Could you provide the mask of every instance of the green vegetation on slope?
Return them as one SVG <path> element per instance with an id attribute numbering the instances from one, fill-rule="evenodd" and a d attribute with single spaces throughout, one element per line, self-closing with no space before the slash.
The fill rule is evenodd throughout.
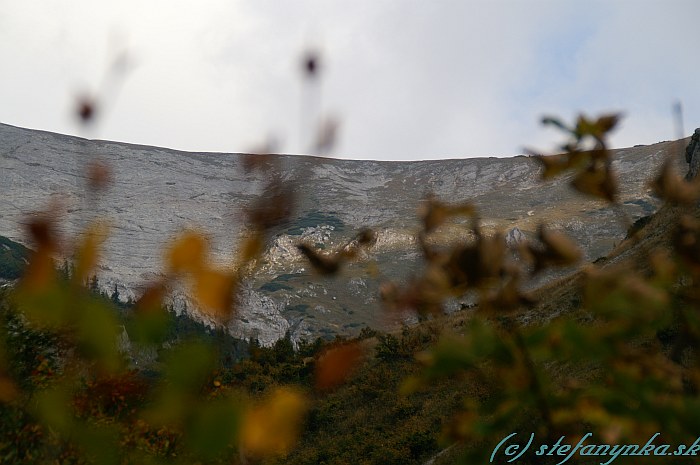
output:
<path id="1" fill-rule="evenodd" d="M 14 280 L 19 278 L 29 259 L 31 251 L 26 247 L 3 236 L 0 236 L 0 279 L 10 280 Z"/>
<path id="2" fill-rule="evenodd" d="M 246 349 L 250 356 L 232 365 L 222 360 L 205 377 L 200 392 L 213 403 L 233 392 L 244 392 L 252 399 L 261 399 L 280 386 L 296 386 L 311 396 L 312 403 L 298 447 L 289 455 L 279 460 L 271 458 L 269 463 L 325 463 L 396 464 L 419 463 L 439 450 L 441 434 L 448 420 L 457 410 L 463 392 L 458 379 L 436 383 L 429 391 L 409 396 L 397 395 L 403 379 L 417 374 L 421 368 L 413 355 L 436 341 L 437 327 L 427 323 L 396 335 L 379 333 L 367 329 L 355 342 L 367 348 L 367 359 L 346 384 L 329 391 L 315 391 L 315 364 L 320 355 L 335 347 L 354 342 L 340 339 L 329 342 L 318 339 L 312 343 L 302 342 L 295 351 L 289 338 L 283 338 L 270 348 L 262 347 L 252 340 Z M 144 426 L 135 413 L 147 407 L 149 387 L 165 381 L 168 359 L 179 354 L 178 349 L 161 350 L 160 358 L 166 361 L 160 370 L 145 372 L 129 371 L 117 378 L 99 379 L 87 378 L 73 391 L 71 404 L 77 415 L 88 425 L 100 424 L 118 432 L 134 451 L 120 457 L 180 457 L 184 460 L 195 460 L 187 446 L 187 440 L 176 426 L 154 431 Z M 59 335 L 29 327 L 12 308 L 7 291 L 0 294 L 0 311 L 8 372 L 16 379 L 23 380 L 21 388 L 29 400 L 58 381 L 66 367 L 65 352 L 71 345 Z M 44 425 L 42 415 L 22 407 L 23 402 L 6 404 L 0 403 L 0 457 L 4 463 L 42 463 L 58 455 L 68 463 L 83 463 L 83 453 Z M 206 463 L 232 463 L 232 451 Z M 220 342 L 205 336 L 215 345 Z M 194 329 L 186 331 L 192 336 Z"/>

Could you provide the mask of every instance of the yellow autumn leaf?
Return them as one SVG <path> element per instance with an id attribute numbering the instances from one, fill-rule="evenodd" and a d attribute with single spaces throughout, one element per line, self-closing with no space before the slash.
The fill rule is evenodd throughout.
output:
<path id="1" fill-rule="evenodd" d="M 279 388 L 272 393 L 262 404 L 252 409 L 245 415 L 241 432 L 241 444 L 245 452 L 253 456 L 285 455 L 292 449 L 298 437 L 302 423 L 303 417 L 307 409 L 307 401 L 300 393 L 288 388 Z"/>
<path id="2" fill-rule="evenodd" d="M 75 278 L 80 283 L 86 282 L 89 278 L 91 273 L 98 264 L 100 249 L 108 234 L 108 227 L 106 223 L 98 222 L 88 227 L 83 236 L 80 243 L 76 246 L 76 255 Z"/>
<path id="3" fill-rule="evenodd" d="M 204 237 L 199 233 L 192 231 L 188 231 L 175 240 L 166 252 L 166 263 L 169 272 L 176 273 L 197 272 L 205 266 L 208 249 L 208 244 Z"/>
<path id="4" fill-rule="evenodd" d="M 204 268 L 197 271 L 194 275 L 194 281 L 193 292 L 196 299 L 203 310 L 213 316 L 222 317 L 228 315 L 233 303 L 233 295 L 236 282 L 232 274 L 208 268 Z"/>

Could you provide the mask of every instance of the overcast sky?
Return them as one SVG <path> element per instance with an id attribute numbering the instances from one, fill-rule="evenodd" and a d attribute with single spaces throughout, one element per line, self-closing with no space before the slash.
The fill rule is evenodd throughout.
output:
<path id="1" fill-rule="evenodd" d="M 395 160 L 516 155 L 526 146 L 551 150 L 561 139 L 553 129 L 542 129 L 538 120 L 547 113 L 571 120 L 580 111 L 593 115 L 609 111 L 625 111 L 625 121 L 612 140 L 619 147 L 673 139 L 676 135 L 671 109 L 675 101 L 683 102 L 685 135 L 700 124 L 700 0 L 504 1 L 355 0 L 346 2 L 325 0 L 197 0 L 0 0 L 0 122 L 30 128 L 194 151 L 245 152 L 274 136 L 282 153 L 307 153 L 310 122 L 321 115 L 333 115 L 341 124 L 332 155 L 344 158 Z M 98 122 L 89 132 L 80 128 L 72 114 L 76 96 L 86 93 L 97 94 L 101 105 Z M 318 85 L 303 82 L 300 65 L 302 53 L 311 47 L 320 51 L 322 68 Z M 126 50 L 128 71 L 122 78 L 111 72 L 113 62 Z"/>

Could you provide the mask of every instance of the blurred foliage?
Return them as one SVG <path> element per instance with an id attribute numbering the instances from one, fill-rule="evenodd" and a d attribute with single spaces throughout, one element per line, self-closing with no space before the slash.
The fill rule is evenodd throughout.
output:
<path id="1" fill-rule="evenodd" d="M 464 444 L 464 463 L 486 462 L 498 441 L 513 432 L 535 434 L 541 440 L 554 442 L 561 436 L 574 443 L 587 432 L 593 432 L 599 443 L 643 444 L 657 431 L 674 444 L 694 442 L 698 429 L 698 384 L 700 372 L 696 350 L 700 334 L 698 274 L 698 181 L 687 182 L 670 170 L 670 159 L 651 185 L 668 204 L 658 215 L 672 224 L 661 224 L 662 230 L 670 231 L 669 247 L 653 247 L 642 240 L 642 229 L 654 218 L 635 224 L 629 238 L 637 247 L 641 265 L 628 260 L 604 269 L 587 264 L 581 275 L 583 301 L 579 308 L 557 318 L 532 319 L 531 299 L 523 299 L 517 287 L 508 287 L 514 280 L 556 266 L 574 263 L 579 257 L 574 244 L 563 236 L 546 238 L 540 229 L 540 246 L 520 245 L 521 263 L 531 262 L 531 269 L 513 264 L 482 240 L 475 225 L 478 250 L 470 252 L 472 268 L 460 267 L 471 273 L 472 279 L 448 281 L 443 269 L 452 259 L 439 261 L 441 291 L 438 297 L 429 295 L 432 310 L 447 295 L 464 291 L 459 285 L 478 290 L 483 298 L 461 333 L 443 337 L 437 344 L 418 356 L 425 366 L 420 376 L 406 381 L 406 389 L 413 391 L 442 378 L 458 375 L 471 376 L 488 389 L 487 397 L 466 397 L 463 412 L 455 417 L 446 435 Z M 615 114 L 594 119 L 580 117 L 572 128 L 551 117 L 543 121 L 559 128 L 569 136 L 561 155 L 535 155 L 542 165 L 544 180 L 572 171 L 572 188 L 604 200 L 615 206 L 619 197 L 606 137 L 620 119 Z M 395 290 L 393 305 L 410 303 L 418 310 L 424 309 L 425 295 L 406 297 Z M 543 457 L 521 457 L 521 463 L 540 463 Z M 489 267 L 477 266 L 481 257 L 489 255 Z M 425 256 L 429 265 L 435 260 L 428 250 Z"/>

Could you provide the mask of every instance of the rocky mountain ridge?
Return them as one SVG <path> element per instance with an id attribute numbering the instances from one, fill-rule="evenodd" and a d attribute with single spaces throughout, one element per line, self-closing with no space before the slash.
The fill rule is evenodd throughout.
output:
<path id="1" fill-rule="evenodd" d="M 238 337 L 256 337 L 267 345 L 290 331 L 295 338 L 352 333 L 367 325 L 376 327 L 387 323 L 377 297 L 379 284 L 383 279 L 405 280 L 421 266 L 415 240 L 417 207 L 428 194 L 449 202 L 471 201 L 478 205 L 485 231 L 502 230 L 513 244 L 533 234 L 540 222 L 569 233 L 581 246 L 589 261 L 603 255 L 625 236 L 627 230 L 618 213 L 601 202 L 585 198 L 569 189 L 567 176 L 542 184 L 539 165 L 532 157 L 481 158 L 404 162 L 358 161 L 270 154 L 281 161 L 283 179 L 297 179 L 297 208 L 292 222 L 281 227 L 272 238 L 253 278 L 245 284 L 241 297 L 241 312 L 228 329 Z M 260 174 L 245 174 L 243 154 L 194 153 L 73 137 L 0 124 L 0 234 L 24 242 L 23 224 L 28 214 L 51 205 L 65 237 L 73 237 L 95 218 L 109 219 L 111 226 L 98 276 L 105 290 L 117 285 L 121 298 L 137 297 L 143 285 L 155 279 L 163 268 L 162 249 L 182 228 L 198 228 L 209 235 L 216 260 L 223 265 L 230 262 L 245 229 L 243 211 L 261 193 L 264 181 Z M 673 156 L 680 170 L 687 171 L 684 153 L 687 140 L 614 150 L 613 166 L 620 178 L 622 208 L 631 221 L 652 213 L 659 204 L 647 185 L 667 156 Z M 351 264 L 338 278 L 323 278 L 313 274 L 294 246 L 302 240 L 326 248 L 338 247 L 363 227 L 374 228 L 378 239 L 363 261 Z M 85 166 L 96 159 L 112 168 L 113 180 L 106 191 L 97 196 L 88 192 Z M 177 311 L 187 311 L 202 319 L 185 293 L 176 291 L 173 298 Z M 459 230 L 447 231 L 445 240 L 460 240 Z"/>

